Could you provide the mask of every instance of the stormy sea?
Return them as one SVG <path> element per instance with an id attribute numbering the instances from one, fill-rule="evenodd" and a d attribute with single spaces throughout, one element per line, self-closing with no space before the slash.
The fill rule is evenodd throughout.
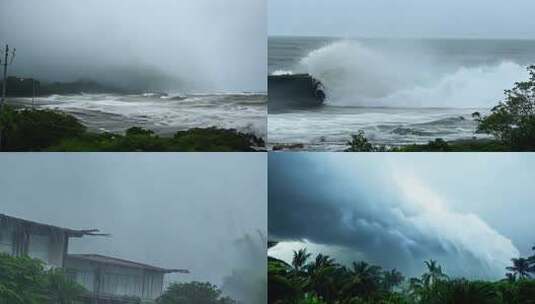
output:
<path id="1" fill-rule="evenodd" d="M 516 82 L 528 79 L 526 67 L 535 63 L 535 41 L 527 40 L 413 39 L 352 39 L 286 36 L 282 37 L 270 37 L 268 42 L 269 62 L 269 95 L 268 140 L 271 148 L 278 147 L 316 151 L 342 151 L 350 137 L 361 129 L 372 143 L 393 146 L 426 143 L 437 138 L 450 141 L 487 137 L 476 133 L 477 124 L 472 117 L 473 112 L 487 113 L 503 99 L 505 89 L 510 89 Z"/>
<path id="2" fill-rule="evenodd" d="M 244 133 L 253 134 L 265 138 L 266 134 L 266 94 L 249 93 L 170 95 L 159 93 L 145 93 L 143 94 L 88 94 L 66 95 L 53 95 L 45 97 L 27 98 L 10 98 L 12 103 L 41 108 L 59 110 L 73 115 L 89 128 L 94 131 L 120 133 L 131 127 L 136 126 L 150 129 L 163 136 L 171 135 L 178 131 L 194 128 L 200 128 L 215 127 L 228 129 L 233 128 Z"/>

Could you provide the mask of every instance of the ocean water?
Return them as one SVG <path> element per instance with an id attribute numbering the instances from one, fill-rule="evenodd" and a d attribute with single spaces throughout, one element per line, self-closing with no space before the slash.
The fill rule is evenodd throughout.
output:
<path id="1" fill-rule="evenodd" d="M 232 94 L 171 96 L 150 93 L 139 95 L 92 94 L 72 95 L 54 95 L 46 97 L 40 97 L 34 102 L 37 108 L 57 109 L 74 115 L 92 130 L 104 132 L 123 132 L 134 125 L 150 129 L 161 135 L 171 135 L 178 131 L 197 127 L 204 128 L 209 127 L 232 128 L 266 138 L 266 117 L 267 109 L 266 104 L 267 96 L 260 94 Z M 33 104 L 31 98 L 12 98 L 10 102 L 28 105 Z"/>
<path id="2" fill-rule="evenodd" d="M 309 74 L 320 81 L 327 96 L 323 107 L 277 109 L 268 114 L 268 141 L 270 146 L 302 144 L 298 149 L 321 151 L 339 151 L 345 148 L 350 135 L 362 130 L 372 142 L 395 146 L 426 142 L 439 138 L 453 140 L 486 137 L 475 133 L 476 125 L 471 116 L 473 112 L 487 113 L 504 98 L 504 90 L 511 88 L 515 82 L 527 79 L 526 67 L 535 63 L 535 41 L 523 40 L 390 39 L 356 39 L 289 37 L 269 37 L 269 75 Z M 296 96 L 287 96 L 290 100 Z"/>

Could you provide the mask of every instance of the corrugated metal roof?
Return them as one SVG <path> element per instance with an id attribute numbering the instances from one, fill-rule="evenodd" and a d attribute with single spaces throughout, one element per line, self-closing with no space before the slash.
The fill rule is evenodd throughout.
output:
<path id="1" fill-rule="evenodd" d="M 98 229 L 82 230 L 78 230 L 60 227 L 47 224 L 40 223 L 19 218 L 6 215 L 0 213 L 0 223 L 5 222 L 13 222 L 19 224 L 25 225 L 30 227 L 30 229 L 34 227 L 37 229 L 41 229 L 60 230 L 68 234 L 69 237 L 82 237 L 86 235 L 93 236 L 108 236 L 108 234 L 100 234 Z"/>
<path id="2" fill-rule="evenodd" d="M 95 254 L 70 254 L 66 257 L 69 259 L 75 259 L 88 261 L 97 263 L 120 266 L 130 268 L 134 268 L 145 269 L 159 272 L 168 273 L 189 273 L 189 270 L 183 269 L 167 269 L 154 266 L 150 265 L 112 257 Z"/>

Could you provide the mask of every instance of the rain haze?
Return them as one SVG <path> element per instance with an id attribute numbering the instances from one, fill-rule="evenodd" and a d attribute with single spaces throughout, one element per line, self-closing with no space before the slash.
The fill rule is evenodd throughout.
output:
<path id="1" fill-rule="evenodd" d="M 339 0 L 332 1 L 324 0 L 270 0 L 268 6 L 269 26 L 268 31 L 270 35 L 315 36 L 360 37 L 403 38 L 508 38 L 535 39 L 535 21 L 531 15 L 535 8 L 535 2 L 527 0 L 498 1 L 474 0 L 470 1 L 454 0 L 443 0 L 437 1 L 415 0 L 402 1 L 390 0 L 367 1 Z"/>
<path id="2" fill-rule="evenodd" d="M 205 154 L 31 154 L 5 155 L 0 160 L 0 166 L 5 174 L 0 175 L 0 213 L 48 224 L 75 229 L 99 229 L 112 237 L 87 237 L 71 240 L 70 253 L 92 253 L 106 255 L 167 268 L 186 268 L 192 273 L 167 276 L 167 281 L 208 281 L 221 287 L 228 294 L 247 303 L 260 303 L 265 301 L 266 275 L 265 261 L 267 226 L 266 156 L 262 154 Z"/>
<path id="3" fill-rule="evenodd" d="M 266 4 L 264 0 L 206 0 L 184 1 L 164 0 L 158 1 L 130 0 L 108 1 L 102 0 L 75 2 L 67 0 L 9 0 L 0 2 L 0 44 L 8 43 L 17 49 L 17 57 L 11 69 L 14 74 L 25 77 L 34 77 L 49 81 L 70 81 L 85 79 L 139 90 L 159 89 L 177 92 L 191 91 L 200 92 L 265 92 L 266 58 Z"/>
<path id="4" fill-rule="evenodd" d="M 535 241 L 532 231 L 532 215 L 535 210 L 533 199 L 535 195 L 534 184 L 535 156 L 524 154 L 456 154 L 408 155 L 390 154 L 386 157 L 378 154 L 313 154 L 293 154 L 289 155 L 275 154 L 269 156 L 269 238 L 282 242 L 270 250 L 270 254 L 288 261 L 292 259 L 292 251 L 305 247 L 314 253 L 329 254 L 344 263 L 362 260 L 380 265 L 387 269 L 395 268 L 411 276 L 418 275 L 424 271 L 424 260 L 436 259 L 452 277 L 484 278 L 497 279 L 503 277 L 511 258 L 531 255 Z"/>

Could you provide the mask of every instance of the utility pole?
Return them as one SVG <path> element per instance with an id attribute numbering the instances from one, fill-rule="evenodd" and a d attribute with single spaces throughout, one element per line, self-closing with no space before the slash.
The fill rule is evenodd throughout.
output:
<path id="1" fill-rule="evenodd" d="M 2 92 L 2 96 L 0 102 L 0 110 L 1 110 L 5 102 L 6 91 L 7 83 L 7 67 L 12 64 L 15 57 L 16 51 L 14 48 L 10 56 L 9 51 L 9 46 L 10 45 L 6 44 L 4 53 L 4 57 L 3 62 L 0 58 L 0 62 L 3 66 L 3 73 Z"/>
<path id="2" fill-rule="evenodd" d="M 7 82 L 7 67 L 12 64 L 15 57 L 16 49 L 14 48 L 10 56 L 9 51 L 9 46 L 7 43 L 5 47 L 3 62 L 0 56 L 0 64 L 3 65 L 3 76 L 2 89 L 2 93 L 0 101 L 0 114 L 1 116 L 3 112 L 3 108 L 5 101 Z M 4 150 L 3 149 L 3 130 L 4 126 L 0 126 L 0 151 Z"/>
<path id="3" fill-rule="evenodd" d="M 36 107 L 35 106 L 35 95 L 36 93 L 35 80 L 36 79 L 32 78 L 32 108 Z"/>

